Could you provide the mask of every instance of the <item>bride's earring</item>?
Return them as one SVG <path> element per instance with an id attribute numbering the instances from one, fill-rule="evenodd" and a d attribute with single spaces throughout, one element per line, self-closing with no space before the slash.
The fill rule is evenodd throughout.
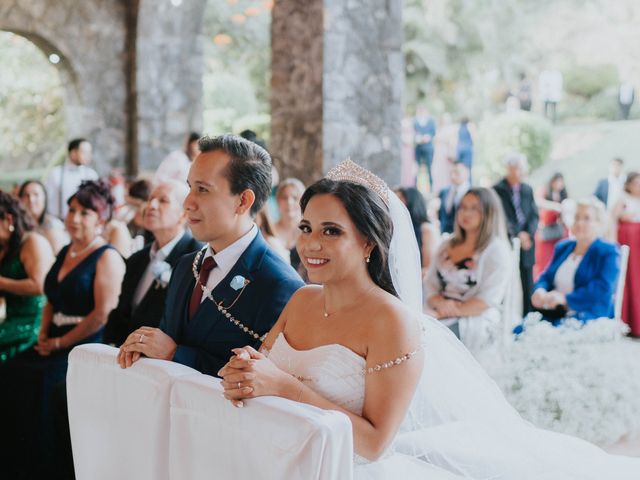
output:
<path id="1" fill-rule="evenodd" d="M 10 224 L 8 228 L 9 232 L 14 232 L 15 230 L 15 228 L 13 224 Z"/>
<path id="2" fill-rule="evenodd" d="M 366 259 L 365 257 L 365 261 L 367 264 L 370 263 L 370 255 L 367 255 Z"/>

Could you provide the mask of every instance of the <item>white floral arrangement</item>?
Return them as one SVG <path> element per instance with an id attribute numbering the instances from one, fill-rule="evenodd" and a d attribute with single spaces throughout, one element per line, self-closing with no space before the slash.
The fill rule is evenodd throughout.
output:
<path id="1" fill-rule="evenodd" d="M 170 280 L 172 273 L 172 269 L 171 265 L 164 261 L 160 262 L 156 262 L 154 261 L 151 266 L 151 272 L 154 278 L 155 282 L 155 288 L 166 288 Z"/>
<path id="2" fill-rule="evenodd" d="M 611 445 L 623 439 L 631 439 L 640 434 L 640 343 L 623 337 L 629 327 L 620 321 L 604 318 L 590 321 L 584 324 L 572 318 L 560 327 L 553 327 L 549 322 L 541 321 L 540 314 L 530 314 L 525 321 L 525 330 L 500 358 L 487 356 L 484 366 L 499 385 L 509 401 L 525 419 L 539 427 L 576 436 L 602 446 Z"/>

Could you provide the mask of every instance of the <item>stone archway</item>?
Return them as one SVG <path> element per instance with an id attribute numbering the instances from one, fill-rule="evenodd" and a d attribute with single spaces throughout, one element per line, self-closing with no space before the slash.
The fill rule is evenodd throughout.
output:
<path id="1" fill-rule="evenodd" d="M 0 31 L 0 61 L 3 71 L 0 75 L 0 102 L 2 113 L 0 117 L 0 175 L 3 186 L 20 181 L 27 172 L 31 176 L 39 176 L 50 165 L 61 157 L 67 135 L 66 120 L 67 98 L 74 98 L 74 88 L 67 92 L 63 86 L 73 84 L 68 80 L 73 74 L 65 65 L 56 66 L 55 61 L 64 62 L 53 54 L 47 59 L 47 53 L 52 51 L 51 46 L 46 44 L 43 39 L 21 35 L 17 32 Z"/>
<path id="2" fill-rule="evenodd" d="M 64 83 L 67 129 L 69 136 L 86 136 L 94 145 L 94 158 L 96 169 L 105 174 L 110 166 L 122 164 L 125 157 L 127 119 L 126 112 L 127 93 L 126 88 L 125 21 L 126 9 L 123 1 L 117 0 L 78 2 L 71 0 L 61 0 L 54 2 L 23 2 L 16 0 L 6 0 L 0 3 L 0 30 L 11 31 L 27 38 L 48 54 L 55 53 L 60 56 L 59 71 Z"/>

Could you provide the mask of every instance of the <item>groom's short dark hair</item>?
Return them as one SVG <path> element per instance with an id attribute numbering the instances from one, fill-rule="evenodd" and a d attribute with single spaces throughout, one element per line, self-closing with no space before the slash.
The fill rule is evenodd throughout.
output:
<path id="1" fill-rule="evenodd" d="M 237 135 L 227 134 L 215 137 L 203 136 L 198 143 L 201 153 L 221 150 L 231 158 L 227 168 L 226 176 L 230 184 L 231 193 L 238 194 L 247 189 L 252 190 L 256 197 L 249 213 L 254 217 L 266 202 L 271 191 L 271 179 L 272 161 L 268 152 L 260 146 Z"/>

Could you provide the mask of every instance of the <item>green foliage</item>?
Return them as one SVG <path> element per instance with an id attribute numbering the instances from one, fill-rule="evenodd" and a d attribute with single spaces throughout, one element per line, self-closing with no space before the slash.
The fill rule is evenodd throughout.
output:
<path id="1" fill-rule="evenodd" d="M 33 43 L 24 38 L 9 32 L 0 32 L 0 63 L 1 67 L 0 82 L 0 131 L 0 170 L 7 179 L 10 173 L 46 167 L 57 154 L 60 147 L 65 142 L 66 132 L 63 105 L 63 91 L 56 69 Z"/>
<path id="2" fill-rule="evenodd" d="M 581 96 L 569 95 L 560 103 L 558 112 L 560 120 L 567 122 L 576 123 L 592 122 L 598 120 L 616 120 L 619 116 L 618 97 L 617 99 L 618 92 L 616 87 L 611 87 L 588 99 Z"/>
<path id="3" fill-rule="evenodd" d="M 486 175 L 496 179 L 504 173 L 503 160 L 507 153 L 517 151 L 524 153 L 528 158 L 530 169 L 534 170 L 542 165 L 546 161 L 551 149 L 551 124 L 541 116 L 527 112 L 520 111 L 518 112 L 502 114 L 483 122 L 479 132 L 478 149 L 478 165 L 482 175 Z"/>
<path id="4" fill-rule="evenodd" d="M 239 132 L 244 129 L 253 129 L 264 139 L 270 128 L 269 104 L 270 54 L 270 29 L 271 15 L 265 4 L 247 0 L 240 0 L 236 2 L 210 1 L 207 4 L 203 27 L 204 42 L 205 72 L 203 81 L 204 95 L 204 128 L 206 133 L 215 134 L 226 132 Z M 215 43 L 220 35 L 226 36 L 228 43 Z"/>
<path id="5" fill-rule="evenodd" d="M 609 87 L 619 85 L 619 76 L 617 66 L 608 64 L 610 65 L 577 65 L 565 70 L 564 75 L 564 90 L 570 94 L 583 97 L 588 100 L 601 93 Z"/>

